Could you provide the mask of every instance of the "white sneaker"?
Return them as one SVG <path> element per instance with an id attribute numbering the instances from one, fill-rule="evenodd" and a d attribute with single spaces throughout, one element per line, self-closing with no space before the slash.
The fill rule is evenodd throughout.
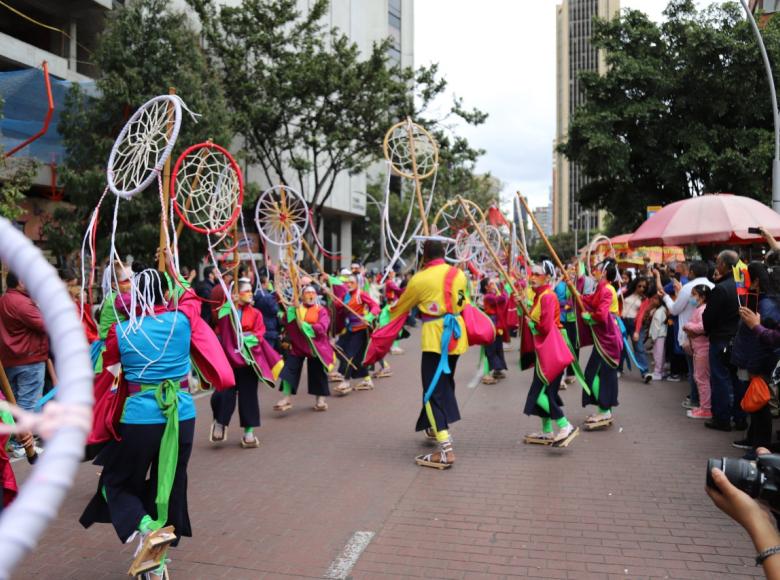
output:
<path id="1" fill-rule="evenodd" d="M 604 421 L 612 419 L 611 411 L 608 411 L 604 413 L 596 413 L 592 415 L 587 418 L 587 422 L 591 422 L 592 423 Z"/>
<path id="2" fill-rule="evenodd" d="M 26 453 L 25 449 L 22 447 L 18 447 L 14 446 L 11 451 L 11 455 L 15 458 L 20 458 L 25 457 Z"/>
<path id="3" fill-rule="evenodd" d="M 651 376 L 652 380 L 655 381 L 662 381 L 663 379 L 663 375 L 658 373 L 652 373 Z"/>
<path id="4" fill-rule="evenodd" d="M 390 351 L 392 355 L 400 355 L 404 354 L 405 351 L 402 348 L 398 347 L 392 347 Z"/>

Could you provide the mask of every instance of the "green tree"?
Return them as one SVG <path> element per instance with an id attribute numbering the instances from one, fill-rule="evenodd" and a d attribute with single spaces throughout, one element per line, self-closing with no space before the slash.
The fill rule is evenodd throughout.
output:
<path id="1" fill-rule="evenodd" d="M 34 159 L 27 157 L 18 157 L 6 158 L 3 153 L 3 149 L 0 144 L 0 216 L 12 220 L 18 218 L 23 212 L 20 203 L 24 198 L 25 192 L 29 191 L 37 168 L 37 164 Z M 0 97 L 0 118 L 2 118 L 3 101 Z"/>
<path id="2" fill-rule="evenodd" d="M 201 51 L 198 36 L 191 27 L 185 14 L 170 9 L 167 0 L 136 0 L 125 7 L 111 12 L 94 54 L 94 60 L 100 71 L 95 98 L 88 96 L 77 86 L 69 93 L 59 128 L 68 151 L 62 176 L 67 197 L 76 207 L 76 213 L 59 211 L 48 233 L 53 245 L 64 252 L 79 248 L 88 218 L 106 186 L 106 164 L 112 144 L 125 122 L 139 106 L 154 96 L 168 93 L 172 86 L 190 109 L 200 114 L 196 122 L 185 112 L 172 160 L 187 146 L 210 139 L 227 147 L 232 139 L 231 124 L 220 81 Z M 160 216 L 160 203 L 155 182 L 147 191 L 139 193 L 129 202 L 121 202 L 115 245 L 123 256 L 128 253 L 151 260 L 158 243 Z M 183 261 L 190 261 L 202 257 L 205 247 L 204 236 L 191 232 L 183 235 L 179 246 Z M 109 194 L 109 202 L 103 204 L 98 235 L 100 253 L 104 254 L 112 222 L 113 196 Z"/>
<path id="3" fill-rule="evenodd" d="M 247 159 L 260 166 L 268 183 L 285 183 L 300 190 L 314 211 L 315 220 L 321 220 L 323 206 L 332 195 L 338 175 L 360 173 L 380 157 L 385 133 L 397 120 L 410 116 L 430 130 L 440 120 L 425 117 L 424 110 L 446 89 L 446 81 L 438 77 L 436 65 L 418 70 L 391 65 L 387 55 L 389 39 L 375 44 L 367 54 L 361 55 L 357 45 L 338 29 L 328 29 L 321 24 L 328 7 L 328 0 L 315 0 L 305 14 L 299 12 L 297 0 L 245 0 L 237 6 L 224 6 L 213 0 L 188 0 L 200 16 L 212 65 L 221 72 L 229 104 L 235 114 L 235 131 L 244 136 Z M 473 169 L 473 163 L 482 152 L 471 148 L 463 138 L 449 136 L 443 129 L 432 131 L 441 145 L 441 175 L 447 180 L 443 191 L 453 191 Z M 456 99 L 449 113 L 473 124 L 484 122 L 486 115 L 478 110 L 468 111 Z"/>
<path id="4" fill-rule="evenodd" d="M 594 22 L 593 43 L 606 51 L 607 72 L 582 74 L 587 102 L 574 112 L 567 142 L 559 149 L 571 160 L 578 163 L 590 180 L 580 191 L 580 201 L 587 207 L 608 209 L 616 218 L 611 221 L 610 234 L 633 229 L 644 220 L 646 205 L 664 204 L 706 192 L 733 192 L 767 201 L 770 195 L 771 161 L 773 152 L 772 119 L 764 70 L 757 44 L 738 4 L 728 3 L 698 10 L 693 0 L 671 0 L 664 12 L 666 21 L 659 26 L 638 10 L 627 10 L 614 20 Z M 762 33 L 771 59 L 776 62 L 780 56 L 780 20 L 772 19 Z"/>
<path id="5" fill-rule="evenodd" d="M 573 231 L 547 236 L 550 242 L 559 258 L 564 262 L 575 255 L 574 232 Z M 549 250 L 542 240 L 537 240 L 529 249 L 529 253 L 532 259 L 536 261 L 540 260 L 542 257 L 551 258 Z M 584 239 L 581 239 L 581 245 L 584 245 Z"/>

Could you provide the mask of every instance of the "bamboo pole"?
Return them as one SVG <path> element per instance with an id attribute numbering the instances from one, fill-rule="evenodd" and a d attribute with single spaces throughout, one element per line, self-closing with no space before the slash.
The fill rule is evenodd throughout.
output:
<path id="1" fill-rule="evenodd" d="M 208 148 L 202 148 L 199 153 L 201 157 L 196 175 L 193 179 L 193 184 L 191 188 L 191 191 L 198 187 L 206 156 L 208 155 Z M 177 239 L 181 237 L 184 225 L 184 221 L 180 219 L 176 229 L 176 235 Z M 192 197 L 190 194 L 185 201 L 183 208 L 185 212 L 190 208 Z M 208 139 L 207 141 L 208 145 L 212 144 L 212 139 Z"/>
<path id="2" fill-rule="evenodd" d="M 575 285 L 570 278 L 560 259 L 554 249 L 552 245 L 539 224 L 524 198 L 521 195 L 517 190 L 516 195 L 530 217 L 535 228 L 542 239 L 556 264 L 561 271 L 564 279 L 582 312 L 587 311 L 583 302 L 580 294 L 577 290 Z"/>
<path id="3" fill-rule="evenodd" d="M 162 272 L 166 272 L 166 261 L 165 250 L 168 249 L 168 237 L 167 233 L 168 215 L 168 207 L 170 195 L 170 181 L 171 161 L 170 154 L 165 162 L 163 172 L 163 197 L 159 243 L 158 271 Z M 169 137 L 173 130 L 174 118 L 173 119 L 174 111 L 173 105 L 168 103 L 168 115 L 167 132 Z M 169 87 L 169 95 L 175 95 L 176 91 L 174 87 Z"/>
<path id="4" fill-rule="evenodd" d="M 407 132 L 409 140 L 409 148 L 415 185 L 415 191 L 424 235 L 429 237 L 430 233 L 421 190 L 420 178 L 418 172 L 415 147 L 414 142 L 414 136 L 412 130 L 412 122 L 410 118 L 407 118 Z"/>
<path id="5" fill-rule="evenodd" d="M 3 394 L 8 403 L 13 405 L 17 404 L 7 375 L 1 362 L 0 363 L 0 389 L 2 389 Z M 26 456 L 29 463 L 32 464 L 37 460 L 37 455 L 35 449 L 34 441 L 24 446 Z"/>
<path id="6" fill-rule="evenodd" d="M 502 276 L 510 286 L 516 302 L 519 305 L 525 316 L 530 316 L 525 304 L 525 298 L 516 291 L 511 277 L 501 263 L 494 250 L 490 246 L 484 233 L 475 221 L 473 217 L 467 210 L 466 206 L 462 197 L 458 195 L 457 199 L 472 225 L 476 230 L 483 244 L 491 256 L 491 257 Z"/>

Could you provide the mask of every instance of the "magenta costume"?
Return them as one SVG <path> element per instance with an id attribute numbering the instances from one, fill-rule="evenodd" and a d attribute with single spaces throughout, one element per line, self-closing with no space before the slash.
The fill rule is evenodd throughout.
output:
<path id="1" fill-rule="evenodd" d="M 321 396 L 330 396 L 327 374 L 333 367 L 335 363 L 335 354 L 328 337 L 328 332 L 330 325 L 330 318 L 328 308 L 316 304 L 311 306 L 303 306 L 306 310 L 301 320 L 286 318 L 284 324 L 290 348 L 284 356 L 284 367 L 280 375 L 282 391 L 286 394 L 296 394 L 304 362 L 307 364 L 308 391 L 310 395 Z M 314 336 L 307 336 L 301 328 L 301 323 L 306 323 L 310 325 Z"/>
<path id="2" fill-rule="evenodd" d="M 611 311 L 614 295 L 605 279 L 600 279 L 594 293 L 581 298 L 591 318 L 589 325 L 594 346 L 584 372 L 586 382 L 591 386 L 591 395 L 583 390 L 582 406 L 597 405 L 602 409 L 607 410 L 618 405 L 618 382 L 617 369 L 621 356 L 623 346 L 622 335 L 615 316 Z"/>
<path id="3" fill-rule="evenodd" d="M 560 311 L 557 297 L 548 284 L 537 288 L 533 306 L 530 313 L 533 321 L 532 340 L 536 355 L 534 376 L 525 405 L 524 414 L 556 420 L 565 417 L 562 408 L 563 402 L 558 393 L 563 371 L 574 361 L 574 357 L 563 336 L 560 324 Z"/>

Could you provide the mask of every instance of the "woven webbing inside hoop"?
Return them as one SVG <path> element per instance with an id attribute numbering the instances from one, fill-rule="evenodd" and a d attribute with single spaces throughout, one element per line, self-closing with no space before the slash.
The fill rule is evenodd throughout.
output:
<path id="1" fill-rule="evenodd" d="M 188 227 L 201 233 L 215 234 L 226 229 L 235 223 L 240 211 L 243 200 L 243 181 L 239 167 L 233 158 L 224 148 L 212 143 L 201 143 L 190 147 L 181 154 L 174 167 L 171 182 L 171 193 L 176 213 Z"/>
<path id="2" fill-rule="evenodd" d="M 307 228 L 309 219 L 308 214 L 308 207 L 302 195 L 294 189 L 287 186 L 275 186 L 262 193 L 258 200 L 255 210 L 255 221 L 260 233 L 266 241 L 278 246 L 287 246 L 299 242 Z"/>
<path id="3" fill-rule="evenodd" d="M 107 177 L 109 187 L 115 195 L 128 199 L 149 186 L 168 158 L 176 141 L 181 123 L 181 99 L 175 95 L 162 95 L 150 99 L 135 112 L 125 125 L 114 143 L 108 160 Z"/>
<path id="4" fill-rule="evenodd" d="M 436 170 L 438 163 L 438 147 L 432 135 L 419 125 L 408 121 L 404 121 L 392 127 L 386 134 L 384 143 L 385 155 L 395 172 L 403 177 L 424 179 L 431 176 Z M 412 162 L 412 147 L 414 151 L 414 155 L 416 163 L 416 176 Z"/>
<path id="5" fill-rule="evenodd" d="M 7 220 L 0 218 L 0 256 L 25 285 L 31 297 L 40 307 L 50 338 L 59 382 L 56 400 L 65 405 L 85 407 L 91 411 L 93 373 L 83 328 L 73 304 L 56 271 L 35 246 Z M 8 578 L 25 554 L 33 549 L 49 522 L 54 519 L 67 491 L 71 486 L 84 450 L 87 432 L 74 426 L 63 426 L 47 441 L 46 453 L 42 454 L 14 502 L 0 515 L 0 579 Z"/>

